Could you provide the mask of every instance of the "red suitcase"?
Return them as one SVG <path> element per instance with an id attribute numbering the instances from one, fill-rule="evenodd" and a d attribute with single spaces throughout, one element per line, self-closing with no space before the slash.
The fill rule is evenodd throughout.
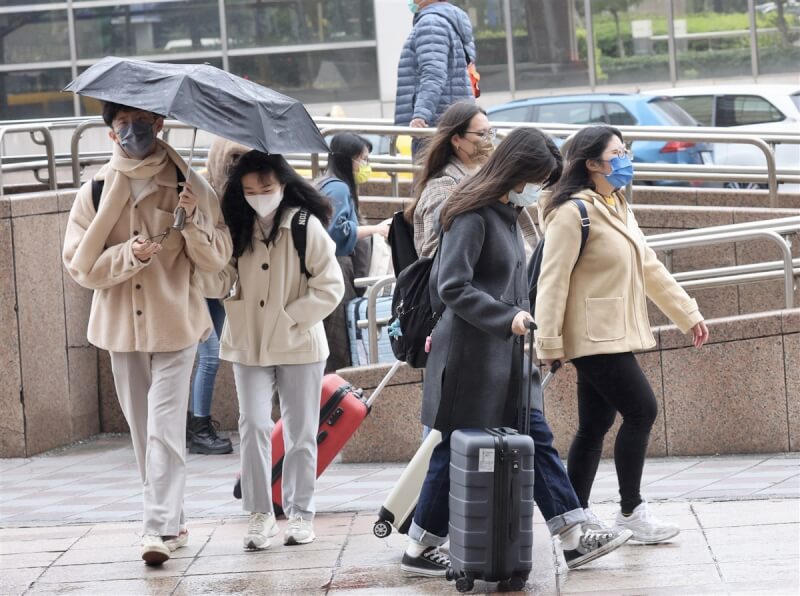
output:
<path id="1" fill-rule="evenodd" d="M 361 390 L 355 389 L 343 378 L 335 374 L 325 375 L 323 379 L 320 407 L 320 418 L 317 436 L 318 453 L 317 462 L 317 478 L 321 475 L 355 432 L 369 413 L 373 402 L 383 390 L 403 363 L 397 360 L 368 399 L 363 398 Z M 283 429 L 282 420 L 278 420 L 273 429 L 271 437 L 272 453 L 272 499 L 276 514 L 282 512 L 282 490 L 281 483 L 284 452 Z M 238 479 L 233 493 L 236 498 L 241 498 L 240 482 Z"/>

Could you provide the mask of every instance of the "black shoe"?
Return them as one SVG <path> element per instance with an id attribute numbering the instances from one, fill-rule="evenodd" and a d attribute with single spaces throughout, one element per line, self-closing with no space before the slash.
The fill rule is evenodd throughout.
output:
<path id="1" fill-rule="evenodd" d="M 191 424 L 192 433 L 189 443 L 189 452 L 197 454 L 228 454 L 233 452 L 232 442 L 226 438 L 219 437 L 216 432 L 216 422 L 211 420 L 211 416 L 201 417 L 197 417 L 193 416 Z"/>
<path id="2" fill-rule="evenodd" d="M 425 549 L 421 555 L 417 557 L 412 557 L 404 553 L 401 564 L 401 570 L 407 573 L 426 576 L 439 576 L 444 577 L 450 565 L 450 560 L 448 556 L 442 552 L 439 548 L 431 546 Z"/>
<path id="3" fill-rule="evenodd" d="M 189 411 L 187 411 L 186 426 L 186 442 L 187 448 L 190 444 L 192 439 L 192 413 Z"/>
<path id="4" fill-rule="evenodd" d="M 581 536 L 577 550 L 563 550 L 565 560 L 569 569 L 574 569 L 611 552 L 629 540 L 632 535 L 632 531 L 625 529 L 609 529 L 607 530 L 588 530 Z"/>

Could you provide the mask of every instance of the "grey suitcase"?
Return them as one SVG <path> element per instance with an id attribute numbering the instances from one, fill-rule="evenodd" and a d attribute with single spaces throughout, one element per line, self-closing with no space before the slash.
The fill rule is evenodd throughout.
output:
<path id="1" fill-rule="evenodd" d="M 530 396 L 532 375 L 528 373 L 528 386 L 520 382 L 519 423 L 522 434 L 511 428 L 467 429 L 454 431 L 451 436 L 451 451 L 449 507 L 450 513 L 449 530 L 451 567 L 446 578 L 455 581 L 458 592 L 470 592 L 476 579 L 492 582 L 502 582 L 501 589 L 523 590 L 532 568 L 534 496 L 534 441 L 528 434 L 528 403 L 523 408 L 523 395 Z M 519 340 L 521 366 L 524 359 L 523 341 Z M 527 370 L 532 370 L 532 355 Z"/>

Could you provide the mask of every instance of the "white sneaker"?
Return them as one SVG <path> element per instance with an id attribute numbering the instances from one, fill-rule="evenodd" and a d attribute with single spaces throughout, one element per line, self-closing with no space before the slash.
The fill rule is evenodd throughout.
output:
<path id="1" fill-rule="evenodd" d="M 183 527 L 185 528 L 181 528 L 178 535 L 167 538 L 162 538 L 165 545 L 169 550 L 171 552 L 183 547 L 188 543 L 188 537 L 189 533 L 187 528 Z"/>
<path id="2" fill-rule="evenodd" d="M 306 544 L 315 540 L 315 535 L 313 529 L 313 524 L 312 520 L 307 520 L 298 515 L 292 515 L 289 520 L 284 538 L 284 545 L 293 545 Z"/>
<path id="3" fill-rule="evenodd" d="M 157 566 L 162 564 L 170 558 L 170 550 L 165 544 L 161 536 L 154 534 L 146 534 L 142 537 L 141 548 L 141 557 L 147 565 L 153 566 Z"/>
<path id="4" fill-rule="evenodd" d="M 255 512 L 250 514 L 248 524 L 248 529 L 243 541 L 243 546 L 245 550 L 261 550 L 270 547 L 270 539 L 278 534 L 279 530 L 273 512 L 265 513 Z"/>
<path id="5" fill-rule="evenodd" d="M 631 540 L 648 544 L 663 542 L 672 538 L 679 534 L 680 530 L 677 525 L 664 522 L 649 513 L 647 504 L 644 500 L 640 505 L 636 507 L 630 516 L 623 516 L 621 510 L 617 514 L 614 529 L 630 529 L 633 533 Z"/>
<path id="6" fill-rule="evenodd" d="M 585 533 L 588 530 L 598 531 L 602 532 L 610 529 L 590 508 L 586 508 L 584 511 L 587 520 L 582 523 L 582 529 Z"/>

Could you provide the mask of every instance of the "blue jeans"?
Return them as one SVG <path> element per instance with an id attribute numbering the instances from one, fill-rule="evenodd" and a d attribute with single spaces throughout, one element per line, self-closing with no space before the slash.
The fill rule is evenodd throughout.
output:
<path id="1" fill-rule="evenodd" d="M 214 386 L 219 364 L 219 339 L 225 319 L 225 311 L 219 300 L 213 299 L 206 299 L 213 326 L 212 332 L 206 340 L 200 343 L 197 350 L 198 356 L 198 363 L 193 380 L 192 395 L 192 414 L 197 417 L 204 417 L 210 415 Z"/>
<path id="2" fill-rule="evenodd" d="M 553 435 L 541 411 L 530 409 L 530 435 L 535 443 L 534 466 L 534 500 L 545 518 L 552 536 L 560 533 L 587 519 L 569 479 L 567 473 L 557 451 L 552 445 Z M 449 487 L 450 435 L 446 434 L 439 446 L 434 449 L 409 533 L 410 537 L 427 546 L 439 546 L 446 541 L 449 519 Z"/>

